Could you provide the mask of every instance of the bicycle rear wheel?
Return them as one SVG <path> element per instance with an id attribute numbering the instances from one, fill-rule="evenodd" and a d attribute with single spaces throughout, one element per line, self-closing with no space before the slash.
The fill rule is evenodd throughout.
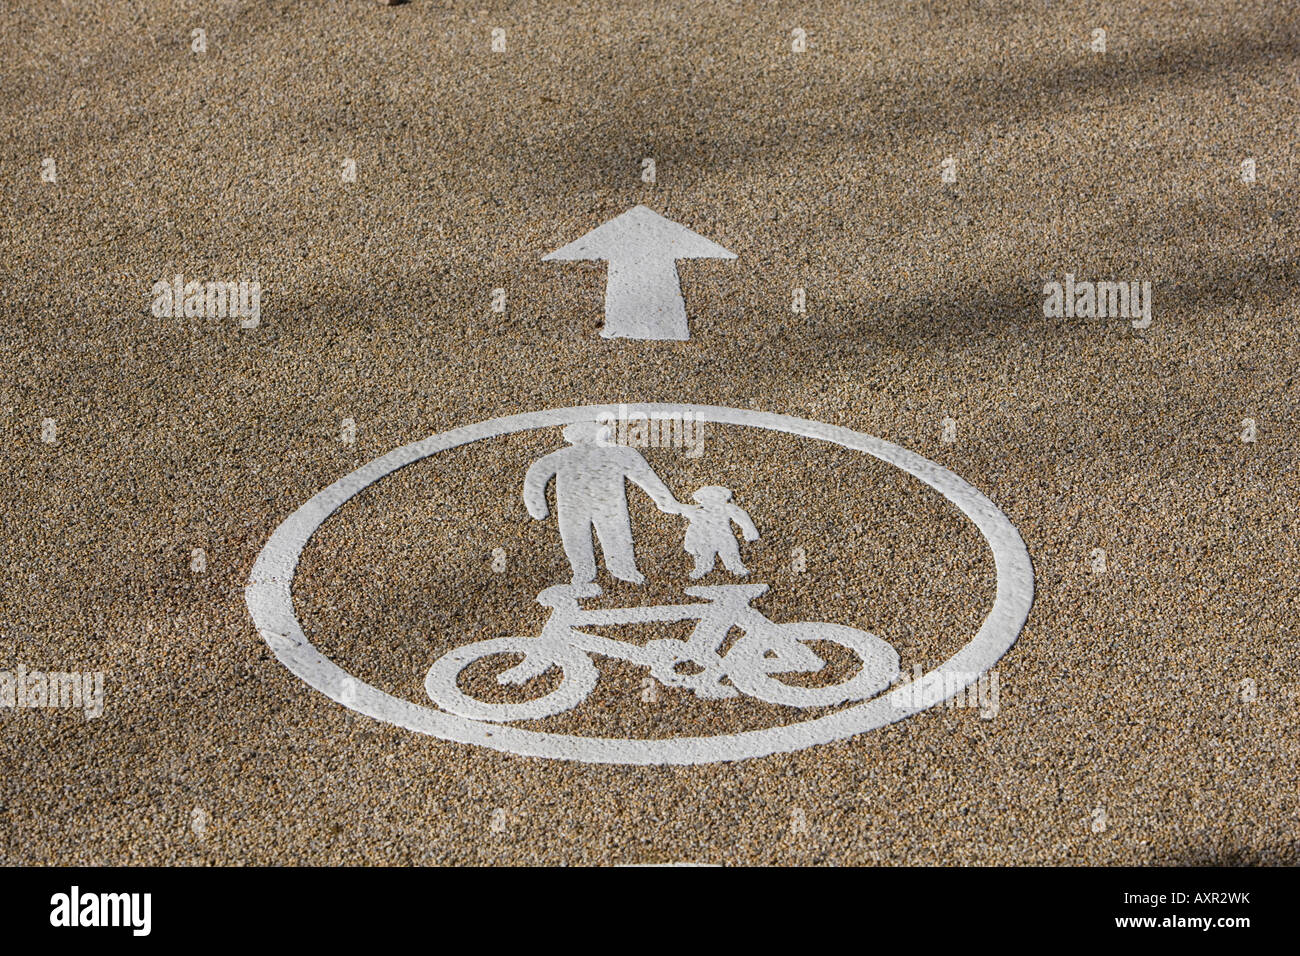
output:
<path id="1" fill-rule="evenodd" d="M 462 717 L 497 722 L 537 719 L 560 713 L 580 704 L 597 685 L 599 671 L 585 653 L 575 648 L 542 642 L 536 637 L 511 637 L 476 642 L 448 651 L 433 664 L 426 675 L 425 688 L 430 698 L 442 709 Z M 488 657 L 505 654 L 523 654 L 524 661 L 497 676 L 498 684 L 521 683 L 554 667 L 562 669 L 561 683 L 548 694 L 526 701 L 501 703 L 483 701 L 463 693 L 459 685 L 459 676 L 469 666 Z"/>

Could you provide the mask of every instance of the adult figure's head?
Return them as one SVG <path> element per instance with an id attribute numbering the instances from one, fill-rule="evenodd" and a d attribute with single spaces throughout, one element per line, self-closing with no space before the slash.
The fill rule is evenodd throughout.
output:
<path id="1" fill-rule="evenodd" d="M 568 425 L 563 432 L 563 436 L 571 445 L 595 445 L 606 446 L 612 444 L 611 430 L 608 425 L 593 421 L 591 422 L 578 422 Z"/>

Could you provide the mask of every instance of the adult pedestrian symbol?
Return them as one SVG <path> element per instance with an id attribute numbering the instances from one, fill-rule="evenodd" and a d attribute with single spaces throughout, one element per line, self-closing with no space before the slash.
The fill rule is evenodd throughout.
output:
<path id="1" fill-rule="evenodd" d="M 888 639 L 847 620 L 791 620 L 765 613 L 754 604 L 780 581 L 755 579 L 743 553 L 765 533 L 755 514 L 778 521 L 783 509 L 764 503 L 761 491 L 744 500 L 721 482 L 672 488 L 637 449 L 614 443 L 608 422 L 616 406 L 592 406 L 527 413 L 460 428 L 395 450 L 341 479 L 308 501 L 279 526 L 258 557 L 246 593 L 253 621 L 280 661 L 306 683 L 353 710 L 416 731 L 519 755 L 608 763 L 681 764 L 735 760 L 800 749 L 861 734 L 932 707 L 980 678 L 1015 642 L 1032 602 L 1033 574 L 1022 540 L 1004 514 L 980 492 L 938 464 L 873 436 L 794 417 L 708 406 L 644 405 L 637 412 L 792 435 L 870 455 L 906 472 L 943 495 L 979 528 L 992 553 L 998 583 L 993 608 L 966 644 L 919 680 L 900 685 L 900 655 Z M 303 631 L 293 606 L 292 583 L 299 558 L 312 535 L 328 517 L 359 493 L 404 467 L 472 443 L 488 443 L 530 431 L 555 442 L 518 473 L 516 494 L 565 558 L 565 578 L 536 580 L 535 599 L 547 612 L 536 633 L 472 634 L 429 660 L 422 680 L 428 703 L 418 704 L 365 683 L 324 656 Z M 617 739 L 518 726 L 582 710 L 613 663 L 638 670 L 700 707 L 747 698 L 811 716 L 760 729 L 714 735 Z M 669 581 L 674 599 L 650 598 L 637 544 L 645 530 L 635 526 L 628 496 L 642 495 L 675 521 L 683 561 L 680 581 Z M 479 692 L 465 676 L 486 664 L 500 688 L 543 687 L 524 697 Z M 617 583 L 617 603 L 602 599 L 601 568 Z M 792 677 L 824 674 L 834 679 L 803 682 Z M 673 624 L 673 636 L 643 636 Z M 828 653 L 841 663 L 828 670 Z"/>
<path id="2" fill-rule="evenodd" d="M 639 339 L 688 340 L 689 327 L 677 269 L 677 260 L 701 258 L 733 259 L 737 256 L 719 245 L 645 207 L 639 205 L 544 257 L 543 261 L 607 260 L 608 272 L 605 300 L 605 325 L 601 336 Z"/>

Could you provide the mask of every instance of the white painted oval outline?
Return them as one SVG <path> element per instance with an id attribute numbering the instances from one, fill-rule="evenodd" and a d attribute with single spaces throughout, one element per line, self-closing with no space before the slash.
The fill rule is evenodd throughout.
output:
<path id="1" fill-rule="evenodd" d="M 661 739 L 621 739 L 567 736 L 475 721 L 402 700 L 350 676 L 311 645 L 296 619 L 291 590 L 297 563 L 309 539 L 331 514 L 367 487 L 407 465 L 460 445 L 520 432 L 593 420 L 602 413 L 618 414 L 619 405 L 597 405 L 521 413 L 459 428 L 398 448 L 343 477 L 298 508 L 273 533 L 256 560 L 246 590 L 246 602 L 259 633 L 286 667 L 309 685 L 351 709 L 380 720 L 444 739 L 521 755 L 599 763 L 639 765 L 713 763 L 790 752 L 843 739 L 895 722 L 939 703 L 975 682 L 1015 643 L 1031 608 L 1034 584 L 1032 565 L 1023 540 L 1004 513 L 981 492 L 947 469 L 897 445 L 848 429 L 796 417 L 722 407 L 649 403 L 622 406 L 638 412 L 689 413 L 706 422 L 783 432 L 860 450 L 897 467 L 938 491 L 977 525 L 993 552 L 997 577 L 995 602 L 974 638 L 942 664 L 919 679 L 883 695 L 814 720 L 728 735 Z"/>

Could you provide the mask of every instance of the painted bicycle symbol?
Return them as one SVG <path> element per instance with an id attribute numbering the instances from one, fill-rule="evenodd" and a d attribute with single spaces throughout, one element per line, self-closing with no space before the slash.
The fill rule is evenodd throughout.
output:
<path id="1" fill-rule="evenodd" d="M 600 425 L 586 422 L 568 426 L 564 433 L 571 446 L 549 454 L 532 466 L 525 479 L 524 499 L 535 519 L 547 518 L 546 488 L 554 478 L 558 529 L 573 572 L 572 583 L 544 588 L 537 600 L 552 612 L 540 635 L 488 639 L 455 648 L 438 659 L 426 674 L 425 687 L 430 698 L 442 709 L 465 718 L 498 722 L 537 719 L 560 713 L 581 704 L 598 684 L 599 671 L 592 657 L 614 658 L 644 667 L 664 686 L 691 691 L 702 699 L 723 699 L 744 694 L 767 702 L 803 708 L 835 705 L 866 699 L 887 688 L 899 674 L 899 655 L 889 644 L 866 631 L 839 624 L 818 622 L 775 623 L 750 604 L 769 590 L 766 584 L 703 585 L 684 588 L 691 603 L 619 608 L 583 608 L 578 601 L 599 596 L 592 534 L 600 541 L 607 569 L 616 578 L 639 585 L 645 580 L 636 566 L 626 494 L 627 481 L 642 487 L 662 510 L 688 519 L 683 548 L 694 558 L 693 579 L 712 573 L 719 559 L 734 576 L 747 576 L 731 524 L 739 526 L 746 541 L 758 540 L 758 529 L 725 487 L 707 486 L 694 492 L 695 506 L 679 502 L 635 449 L 610 444 Z M 501 655 L 522 655 L 523 660 L 496 675 L 500 685 L 523 685 L 555 668 L 562 674 L 557 687 L 526 702 L 496 703 L 473 698 L 461 689 L 460 677 L 472 664 Z M 803 687 L 782 681 L 775 675 L 820 673 L 828 663 L 809 645 L 826 641 L 848 650 L 860 664 L 850 676 L 835 683 Z M 641 645 L 582 631 L 583 627 L 661 624 L 696 620 L 689 639 L 652 639 Z M 727 647 L 733 628 L 741 635 Z"/>
<path id="2" fill-rule="evenodd" d="M 828 706 L 864 699 L 884 690 L 898 675 L 899 657 L 891 646 L 868 632 L 837 624 L 814 622 L 774 623 L 749 603 L 769 589 L 764 584 L 696 586 L 685 589 L 686 594 L 704 601 L 673 605 L 588 610 L 580 607 L 577 599 L 600 593 L 595 584 L 550 586 L 538 596 L 539 602 L 553 610 L 540 636 L 490 639 L 458 647 L 441 656 L 428 672 L 424 687 L 433 701 L 447 711 L 473 719 L 497 721 L 536 719 L 563 712 L 583 702 L 598 683 L 599 671 L 590 656 L 601 655 L 646 667 L 661 684 L 691 691 L 704 699 L 720 699 L 745 694 L 771 703 L 802 707 Z M 469 696 L 458 687 L 458 676 L 468 667 L 491 656 L 522 653 L 523 661 L 497 675 L 498 683 L 521 685 L 557 666 L 564 676 L 558 686 L 546 695 L 523 703 L 488 703 Z M 856 674 L 837 684 L 814 687 L 795 686 L 776 679 L 775 674 L 820 672 L 826 663 L 807 643 L 826 640 L 850 650 L 862 664 Z M 585 632 L 580 627 L 676 622 L 698 620 L 689 639 L 653 639 L 642 645 Z M 733 626 L 743 632 L 723 656 L 720 652 Z"/>

